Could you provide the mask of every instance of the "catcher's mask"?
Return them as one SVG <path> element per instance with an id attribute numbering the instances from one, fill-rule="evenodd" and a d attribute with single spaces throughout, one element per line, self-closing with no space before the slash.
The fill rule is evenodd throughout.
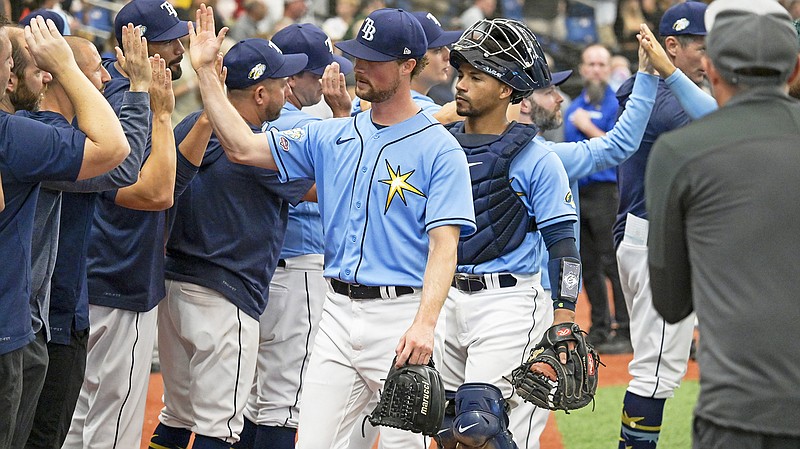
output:
<path id="1" fill-rule="evenodd" d="M 500 18 L 491 20 L 481 20 L 466 30 L 461 37 L 453 46 L 449 62 L 457 69 L 463 60 L 477 69 L 514 88 L 511 100 L 515 105 L 535 90 L 549 86 L 551 82 L 551 74 L 546 62 L 543 51 L 534 34 L 521 22 L 509 19 Z"/>

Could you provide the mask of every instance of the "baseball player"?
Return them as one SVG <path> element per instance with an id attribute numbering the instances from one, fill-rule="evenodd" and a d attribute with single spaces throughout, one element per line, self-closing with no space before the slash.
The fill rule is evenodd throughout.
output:
<path id="1" fill-rule="evenodd" d="M 235 115 L 213 73 L 211 64 L 225 33 L 215 37 L 210 9 L 202 5 L 198 15 L 199 34 L 192 33 L 190 52 L 201 83 L 201 90 L 213 127 L 229 158 L 237 162 L 277 169 L 282 179 L 315 178 L 325 238 L 325 275 L 330 283 L 302 395 L 298 442 L 299 448 L 345 447 L 361 411 L 381 387 L 390 365 L 426 364 L 441 348 L 440 310 L 452 278 L 459 235 L 471 233 L 475 228 L 466 158 L 455 140 L 427 113 L 421 112 L 410 96 L 410 78 L 425 54 L 427 43 L 420 23 L 408 13 L 397 9 L 378 9 L 365 19 L 355 39 L 336 44 L 343 51 L 355 57 L 356 95 L 373 103 L 371 111 L 352 118 L 325 120 L 287 131 L 256 135 L 243 132 L 246 125 Z M 381 438 L 388 447 L 406 448 L 424 444 L 423 436 L 386 429 Z M 325 73 L 339 77 L 337 64 L 330 64 Z"/>
<path id="2" fill-rule="evenodd" d="M 7 261 L 0 275 L 0 305 L 0 376 L 3 380 L 0 392 L 0 447 L 12 447 L 24 387 L 24 372 L 32 360 L 25 348 L 34 340 L 29 304 L 32 289 L 31 256 L 35 209 L 41 181 L 72 181 L 91 178 L 111 170 L 129 155 L 130 149 L 119 123 L 108 106 L 102 103 L 101 96 L 80 70 L 67 43 L 58 32 L 53 22 L 37 17 L 23 33 L 32 62 L 26 74 L 41 71 L 56 73 L 67 97 L 73 104 L 83 132 L 70 127 L 57 127 L 14 115 L 5 89 L 0 97 L 2 128 L 0 148 L 0 169 L 3 173 L 3 188 L 6 206 L 0 214 L 0 253 Z M 3 26 L 0 31 L 0 81 L 8 87 L 14 64 L 8 30 Z M 11 86 L 22 87 L 18 80 Z M 24 399 L 35 401 L 35 396 Z"/>
<path id="3" fill-rule="evenodd" d="M 694 325 L 693 315 L 676 324 L 667 324 L 653 307 L 647 265 L 647 239 L 648 225 L 645 205 L 644 172 L 651 147 L 660 134 L 688 124 L 690 117 L 662 81 L 656 99 L 655 112 L 648 123 L 640 148 L 631 158 L 620 165 L 618 171 L 620 202 L 614 234 L 621 281 L 630 315 L 631 335 L 634 354 L 628 369 L 632 377 L 624 399 L 619 448 L 653 448 L 657 445 L 665 402 L 679 385 L 686 369 Z M 673 63 L 698 85 L 706 78 L 703 68 L 705 26 L 704 22 L 705 3 L 687 2 L 673 6 L 666 11 L 659 25 L 659 31 L 666 51 Z M 628 107 L 632 81 L 628 80 L 620 87 L 618 94 L 622 111 Z"/>
<path id="4" fill-rule="evenodd" d="M 506 114 L 509 104 L 519 102 L 536 88 L 550 85 L 551 78 L 542 50 L 532 32 L 520 22 L 506 19 L 481 20 L 468 29 L 453 47 L 450 59 L 457 71 L 456 106 L 458 114 L 467 118 L 451 127 L 451 131 L 466 152 L 471 174 L 478 232 L 460 242 L 458 267 L 446 302 L 447 318 L 444 364 L 442 374 L 445 387 L 460 405 L 448 416 L 437 438 L 440 447 L 453 448 L 458 444 L 504 448 L 517 448 L 509 432 L 505 407 L 517 405 L 510 383 L 503 379 L 527 356 L 525 349 L 530 340 L 544 334 L 551 324 L 573 321 L 578 292 L 580 264 L 573 228 L 577 215 L 564 168 L 557 156 L 534 140 L 535 128 L 507 121 Z M 551 272 L 555 278 L 552 305 L 541 305 L 542 291 L 538 262 L 539 241 L 544 239 L 550 258 Z M 470 421 L 459 418 L 465 404 L 472 404 L 476 412 L 470 416 L 491 415 L 491 419 Z"/>
<path id="5" fill-rule="evenodd" d="M 294 448 L 299 412 L 299 401 L 311 351 L 317 331 L 327 286 L 323 276 L 323 242 L 322 223 L 317 202 L 307 201 L 289 207 L 287 230 L 275 272 L 270 284 L 269 301 L 266 309 L 260 318 L 260 339 L 256 381 L 246 407 L 244 428 L 237 448 L 265 447 Z M 302 72 L 289 77 L 285 103 L 278 118 L 265 124 L 263 129 L 290 130 L 319 120 L 300 109 L 320 103 L 322 96 L 337 117 L 348 117 L 350 110 L 350 98 L 345 87 L 338 78 L 323 83 L 322 76 L 326 67 L 334 61 L 339 64 L 341 76 L 352 71 L 352 63 L 346 58 L 333 54 L 333 48 L 327 35 L 312 23 L 290 25 L 275 34 L 272 41 L 286 54 L 306 54 L 309 60 Z"/>
<path id="6" fill-rule="evenodd" d="M 32 316 L 37 339 L 25 349 L 43 363 L 31 365 L 25 372 L 24 398 L 29 387 L 41 386 L 41 394 L 33 397 L 26 397 L 24 407 L 19 414 L 14 447 L 26 447 L 26 439 L 32 447 L 60 447 L 67 430 L 83 376 L 74 366 L 85 366 L 85 345 L 79 350 L 70 344 L 74 310 L 67 314 L 68 322 L 59 312 L 68 307 L 58 283 L 51 290 L 51 280 L 56 272 L 57 252 L 84 247 L 87 225 L 91 219 L 90 212 L 77 217 L 72 213 L 70 200 L 62 201 L 62 197 L 88 196 L 91 200 L 81 200 L 80 204 L 92 204 L 97 194 L 69 192 L 94 192 L 124 187 L 135 183 L 138 179 L 145 146 L 146 130 L 150 108 L 150 98 L 147 92 L 151 85 L 152 68 L 147 56 L 146 44 L 141 43 L 125 63 L 133 82 L 131 91 L 125 94 L 119 120 L 132 151 L 121 165 L 101 176 L 77 182 L 44 182 L 37 201 L 32 248 L 32 262 L 33 285 L 31 300 Z M 48 83 L 45 91 L 36 95 L 40 103 L 34 110 L 16 112 L 53 126 L 70 127 L 76 113 L 61 84 L 55 80 Z M 109 76 L 103 67 L 96 47 L 88 40 L 75 36 L 65 37 L 82 71 L 99 91 Z M 75 226 L 82 235 L 75 241 L 67 241 L 64 248 L 59 247 L 61 224 L 65 227 Z M 18 76 L 21 87 L 37 77 L 29 75 L 39 70 L 31 59 L 18 64 L 28 75 Z M 122 36 L 129 48 L 142 41 L 133 26 Z M 73 262 L 73 267 L 85 267 L 85 251 Z M 29 95 L 17 96 L 23 106 L 36 104 L 26 99 Z M 19 51 L 14 56 L 27 57 L 25 51 Z M 83 360 L 76 364 L 76 353 Z M 61 217 L 65 212 L 66 218 L 62 224 Z M 29 432 L 36 443 L 29 441 Z M 36 92 L 29 86 L 25 91 Z"/>
<path id="7" fill-rule="evenodd" d="M 211 129 L 207 122 L 198 121 L 192 142 L 183 141 L 177 152 L 169 113 L 152 116 L 145 161 L 136 184 L 125 188 L 103 192 L 97 201 L 91 230 L 87 261 L 90 326 L 86 375 L 63 448 L 128 448 L 140 445 L 156 326 L 156 305 L 164 296 L 164 240 L 166 232 L 166 211 L 198 170 Z M 115 17 L 115 31 L 122 43 L 122 27 L 129 23 L 139 26 L 147 40 L 149 55 L 157 54 L 164 60 L 167 79 L 161 79 L 168 91 L 150 100 L 164 102 L 164 112 L 175 108 L 170 79 L 176 77 L 184 50 L 178 39 L 189 32 L 186 22 L 179 20 L 170 3 L 156 0 L 136 0 L 125 5 Z M 121 60 L 112 59 L 102 62 L 112 79 L 105 84 L 104 95 L 117 112 L 130 83 Z"/>
<path id="8" fill-rule="evenodd" d="M 659 84 L 651 74 L 656 71 L 667 79 L 664 83 L 682 104 L 692 105 L 692 114 L 703 115 L 715 107 L 713 98 L 701 90 L 670 63 L 665 54 L 661 56 L 655 50 L 662 49 L 657 45 L 652 45 L 654 38 L 647 38 L 649 31 L 644 26 L 641 33 L 643 37 L 639 63 L 640 69 L 635 78 L 628 108 L 622 112 L 613 128 L 604 136 L 577 142 L 565 142 L 557 143 L 545 140 L 541 132 L 560 126 L 562 121 L 560 104 L 562 99 L 555 89 L 539 89 L 522 101 L 520 120 L 533 123 L 539 128 L 540 132 L 536 139 L 549 147 L 563 162 L 572 187 L 576 187 L 577 180 L 592 173 L 617 165 L 636 151 L 644 135 L 646 122 L 651 112 Z M 517 441 L 529 448 L 538 448 L 538 437 L 544 429 L 548 415 L 547 411 L 537 409 L 527 402 L 512 410 L 510 417 L 512 431 Z M 560 81 L 563 76 L 560 72 L 553 74 L 554 80 Z M 549 280 L 543 279 L 545 291 L 549 290 Z M 543 273 L 547 272 L 546 260 L 541 264 Z M 579 198 L 575 195 L 576 204 Z"/>
<path id="9" fill-rule="evenodd" d="M 427 63 L 422 71 L 411 80 L 412 98 L 423 110 L 433 115 L 441 110 L 441 106 L 434 102 L 427 94 L 433 86 L 450 81 L 449 46 L 459 39 L 463 31 L 445 31 L 438 20 L 431 12 L 415 12 L 411 14 L 422 24 L 428 44 L 426 55 Z M 370 108 L 369 102 L 357 97 L 353 101 L 351 114 L 355 115 Z"/>
<path id="10" fill-rule="evenodd" d="M 150 443 L 153 448 L 183 448 L 188 446 L 191 433 L 195 433 L 194 448 L 228 448 L 238 440 L 243 424 L 243 413 L 254 377 L 258 355 L 259 319 L 267 304 L 270 279 L 277 264 L 280 247 L 283 241 L 289 203 L 298 204 L 314 183 L 308 179 L 282 184 L 276 172 L 233 163 L 225 156 L 218 139 L 212 134 L 198 173 L 177 201 L 166 253 L 167 296 L 158 306 L 159 347 L 164 388 L 164 405 Z M 298 74 L 309 60 L 306 55 L 283 55 L 272 42 L 256 38 L 241 41 L 231 48 L 224 58 L 229 101 L 253 132 L 261 132 L 261 124 L 277 118 L 284 104 L 285 77 Z M 204 111 L 198 111 L 186 117 L 175 129 L 176 141 L 181 144 Z M 210 215 L 225 216 L 225 220 L 207 220 Z"/>

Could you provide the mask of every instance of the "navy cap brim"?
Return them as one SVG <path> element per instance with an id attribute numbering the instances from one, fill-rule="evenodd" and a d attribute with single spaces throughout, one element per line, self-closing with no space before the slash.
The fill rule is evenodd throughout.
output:
<path id="1" fill-rule="evenodd" d="M 348 59 L 344 57 L 337 55 L 333 55 L 333 62 L 338 62 L 340 69 L 340 73 L 347 75 L 353 71 L 353 63 Z M 320 67 L 308 71 L 317 75 L 323 75 L 325 69 L 328 65 L 324 65 Z"/>
<path id="2" fill-rule="evenodd" d="M 428 43 L 428 49 L 443 47 L 454 43 L 459 40 L 463 33 L 462 31 L 445 31 L 433 41 Z"/>
<path id="3" fill-rule="evenodd" d="M 399 58 L 379 52 L 366 46 L 355 39 L 342 41 L 335 44 L 335 46 L 344 52 L 356 58 L 373 62 L 384 62 L 398 60 Z M 413 59 L 410 55 L 408 59 Z"/>
<path id="4" fill-rule="evenodd" d="M 284 56 L 284 62 L 276 71 L 269 75 L 269 78 L 281 78 L 291 76 L 299 73 L 303 71 L 308 61 L 307 55 L 303 54 L 288 54 Z"/>
<path id="5" fill-rule="evenodd" d="M 551 73 L 551 85 L 557 86 L 562 84 L 572 75 L 573 71 L 571 70 L 565 70 L 567 71 L 562 71 Z"/>
<path id="6" fill-rule="evenodd" d="M 189 34 L 187 21 L 180 21 L 159 35 L 148 39 L 149 41 L 154 42 L 164 42 L 169 41 L 183 37 Z"/>

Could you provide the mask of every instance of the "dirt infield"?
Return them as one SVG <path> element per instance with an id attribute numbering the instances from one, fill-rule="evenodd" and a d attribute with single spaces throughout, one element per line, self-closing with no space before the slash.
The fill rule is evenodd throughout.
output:
<path id="1" fill-rule="evenodd" d="M 151 374 L 146 414 L 144 424 L 141 449 L 146 449 L 151 433 L 158 423 L 158 413 L 163 405 L 162 400 L 163 386 L 160 374 Z M 601 355 L 601 360 L 606 366 L 601 368 L 599 372 L 600 386 L 626 385 L 629 381 L 630 377 L 627 371 L 627 366 L 631 359 L 630 353 L 622 355 Z M 553 449 L 563 449 L 562 439 L 557 427 L 556 421 L 552 413 L 540 442 L 542 448 Z M 589 325 L 589 305 L 583 293 L 579 302 L 576 320 L 582 329 L 587 329 Z M 696 362 L 690 361 L 687 373 L 685 378 L 694 380 L 698 379 L 699 373 Z"/>

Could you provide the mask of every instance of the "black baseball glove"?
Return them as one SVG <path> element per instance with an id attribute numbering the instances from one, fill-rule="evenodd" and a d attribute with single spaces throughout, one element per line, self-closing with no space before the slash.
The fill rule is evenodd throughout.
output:
<path id="1" fill-rule="evenodd" d="M 512 383 L 518 395 L 524 400 L 542 408 L 569 411 L 584 407 L 593 400 L 597 387 L 599 358 L 593 347 L 585 339 L 585 334 L 576 323 L 562 323 L 550 327 L 538 345 L 532 349 L 528 360 L 512 372 Z M 567 364 L 561 364 L 559 356 L 563 352 L 567 357 Z M 574 343 L 574 349 L 569 349 L 570 343 Z"/>
<path id="2" fill-rule="evenodd" d="M 430 436 L 436 435 L 440 429 L 444 415 L 445 405 L 445 390 L 439 373 L 435 370 L 432 359 L 428 365 L 406 365 L 400 368 L 395 368 L 395 360 L 393 360 L 378 404 L 368 418 L 370 423 L 374 426 L 386 426 L 405 430 Z"/>

